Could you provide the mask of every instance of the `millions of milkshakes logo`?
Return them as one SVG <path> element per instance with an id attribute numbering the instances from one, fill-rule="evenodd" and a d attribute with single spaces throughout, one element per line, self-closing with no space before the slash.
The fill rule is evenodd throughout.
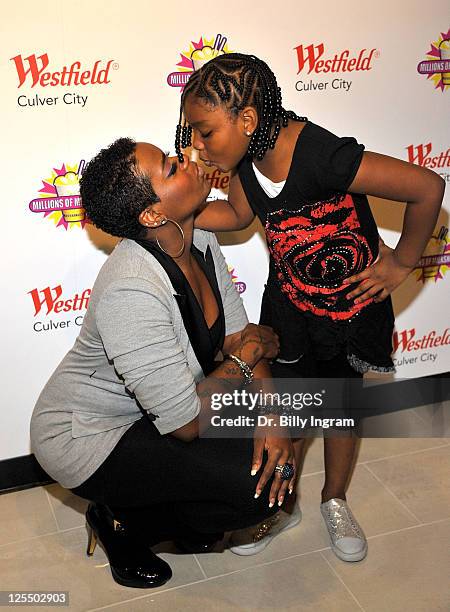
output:
<path id="1" fill-rule="evenodd" d="M 431 43 L 430 49 L 426 54 L 426 59 L 420 62 L 417 67 L 418 74 L 427 75 L 427 79 L 431 80 L 434 83 L 435 89 L 439 89 L 443 92 L 449 89 L 450 85 L 450 29 L 445 33 L 441 33 L 437 39 Z"/>
<path id="2" fill-rule="evenodd" d="M 194 71 L 199 69 L 210 60 L 222 54 L 235 52 L 228 45 L 228 38 L 218 32 L 215 36 L 209 37 L 202 35 L 197 42 L 193 41 L 189 42 L 189 48 L 180 53 L 181 60 L 176 65 L 178 70 L 170 73 L 167 77 L 167 84 L 172 87 L 177 88 L 182 92 Z M 228 174 L 222 173 L 217 169 L 210 171 L 205 166 L 205 177 L 210 181 L 212 189 L 216 189 L 226 193 L 230 179 Z M 208 201 L 218 199 L 215 195 L 209 195 Z M 217 197 L 223 198 L 223 194 Z"/>
<path id="3" fill-rule="evenodd" d="M 415 269 L 417 280 L 423 282 L 430 281 L 435 283 L 444 278 L 444 276 L 450 269 L 450 250 L 449 227 L 441 226 L 433 235 L 429 241 L 426 248 Z"/>
<path id="4" fill-rule="evenodd" d="M 178 70 L 167 75 L 167 82 L 170 87 L 178 87 L 182 91 L 192 75 L 193 72 L 201 67 L 210 60 L 219 55 L 233 52 L 228 46 L 226 37 L 219 33 L 210 38 L 202 35 L 197 42 L 191 41 L 188 49 L 180 52 L 181 61 L 176 64 Z"/>
<path id="5" fill-rule="evenodd" d="M 42 187 L 38 192 L 40 196 L 30 201 L 29 208 L 31 212 L 43 214 L 45 218 L 49 219 L 54 222 L 55 226 L 66 229 L 72 228 L 76 226 L 83 228 L 89 221 L 82 206 L 80 194 L 79 182 L 86 161 L 82 160 L 74 165 L 63 163 L 60 168 L 53 168 L 50 173 L 50 176 L 42 180 Z"/>
<path id="6" fill-rule="evenodd" d="M 238 280 L 238 278 L 235 274 L 235 269 L 230 265 L 228 265 L 228 271 L 230 274 L 232 281 L 234 284 L 238 293 L 240 294 L 244 293 L 247 287 L 246 283 L 242 281 Z"/>
<path id="7" fill-rule="evenodd" d="M 438 281 L 443 279 L 445 275 L 450 269 L 450 247 L 449 228 L 443 225 L 437 227 L 428 243 L 426 248 L 415 270 L 417 280 L 424 283 L 428 281 L 436 283 Z M 450 147 L 446 150 L 436 151 L 433 147 L 432 142 L 415 145 L 411 144 L 406 148 L 408 155 L 408 161 L 417 165 L 431 169 L 437 173 L 448 182 L 450 178 Z"/>

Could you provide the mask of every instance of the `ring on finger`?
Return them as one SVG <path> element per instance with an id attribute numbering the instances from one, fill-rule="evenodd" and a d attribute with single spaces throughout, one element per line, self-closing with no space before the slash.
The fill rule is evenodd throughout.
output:
<path id="1" fill-rule="evenodd" d="M 294 475 L 295 471 L 294 465 L 290 463 L 286 463 L 284 464 L 277 464 L 274 471 L 277 473 L 279 473 L 282 480 L 291 480 Z"/>

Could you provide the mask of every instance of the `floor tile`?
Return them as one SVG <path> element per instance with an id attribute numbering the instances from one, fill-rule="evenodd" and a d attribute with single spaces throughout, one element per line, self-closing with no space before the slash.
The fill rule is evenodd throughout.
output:
<path id="1" fill-rule="evenodd" d="M 448 611 L 450 596 L 448 543 L 450 539 L 450 520 L 437 524 L 421 526 L 392 534 L 376 537 L 369 540 L 369 552 L 367 558 L 359 563 L 347 563 L 340 561 L 330 550 L 322 553 L 355 596 L 366 612 L 380 612 L 380 610 L 392 612 L 441 612 Z"/>
<path id="2" fill-rule="evenodd" d="M 424 450 L 441 446 L 445 446 L 450 444 L 450 440 L 446 438 L 436 438 L 428 437 L 424 438 L 416 437 L 411 438 L 365 438 L 361 440 L 357 461 L 359 463 L 376 460 L 392 456 Z M 412 462 L 415 459 L 411 458 Z"/>
<path id="3" fill-rule="evenodd" d="M 75 495 L 69 490 L 62 487 L 58 484 L 52 484 L 45 487 L 58 525 L 59 530 L 69 529 L 75 527 L 81 527 L 85 522 L 85 512 L 89 502 Z"/>
<path id="4" fill-rule="evenodd" d="M 212 553 L 199 556 L 199 561 L 208 577 L 219 575 L 223 573 L 243 569 L 251 566 L 284 558 L 293 555 L 302 554 L 329 547 L 330 545 L 327 531 L 320 512 L 320 493 L 323 483 L 323 475 L 319 474 L 301 478 L 299 490 L 301 492 L 300 503 L 303 515 L 302 521 L 299 525 L 276 537 L 264 551 L 256 555 L 244 557 L 235 555 L 226 549 L 224 553 Z M 373 535 L 418 524 L 417 522 L 403 507 L 364 466 L 356 466 L 348 495 L 349 503 L 367 535 Z"/>
<path id="5" fill-rule="evenodd" d="M 433 433 L 430 419 L 425 419 L 417 414 L 416 409 L 400 410 L 371 417 L 368 417 L 362 420 L 358 432 L 361 438 L 367 438 L 374 437 L 379 438 L 393 438 L 432 437 Z"/>
<path id="6" fill-rule="evenodd" d="M 302 475 L 313 473 L 322 472 L 324 471 L 324 457 L 323 437 L 315 437 L 313 438 L 309 438 L 305 441 L 305 445 L 303 463 L 300 467 Z"/>
<path id="7" fill-rule="evenodd" d="M 426 522 L 450 517 L 450 489 L 449 485 L 450 463 L 450 446 L 443 447 L 427 450 L 416 454 L 390 458 L 372 463 L 366 466 L 392 491 L 401 502 L 407 506 L 421 521 Z"/>
<path id="8" fill-rule="evenodd" d="M 50 533 L 57 531 L 58 527 L 56 523 L 44 488 L 40 487 L 0 495 L 0 545 Z"/>
<path id="9" fill-rule="evenodd" d="M 356 463 L 361 463 L 395 455 L 433 448 L 440 446 L 450 445 L 450 438 L 446 437 L 402 437 L 398 438 L 394 437 L 366 437 L 358 439 L 357 456 Z M 306 475 L 319 472 L 324 472 L 324 460 L 323 456 L 324 450 L 322 437 L 316 437 L 307 439 L 301 470 L 302 475 Z"/>
<path id="10" fill-rule="evenodd" d="M 417 407 L 415 411 L 418 415 L 420 417 L 430 424 L 432 435 L 441 436 L 446 436 L 447 442 L 450 435 L 450 401 L 445 401 L 445 402 Z"/>
<path id="11" fill-rule="evenodd" d="M 0 576 L 3 590 L 68 590 L 70 599 L 70 610 L 85 610 L 132 598 L 143 591 L 121 586 L 114 582 L 103 550 L 98 545 L 92 557 L 86 557 L 87 533 L 84 527 L 52 535 L 35 538 L 29 541 L 0 547 Z M 171 565 L 174 576 L 170 582 L 160 588 L 174 587 L 203 579 L 203 575 L 193 555 L 177 555 L 166 553 L 160 555 Z"/>
<path id="12" fill-rule="evenodd" d="M 319 554 L 313 554 L 305 557 L 299 557 L 256 568 L 207 581 L 131 602 L 112 608 L 117 612 L 150 610 L 160 612 L 179 610 L 190 612 L 201 610 L 213 612 L 276 610 L 302 612 L 310 611 L 323 612 L 327 610 L 347 612 L 362 610 Z"/>

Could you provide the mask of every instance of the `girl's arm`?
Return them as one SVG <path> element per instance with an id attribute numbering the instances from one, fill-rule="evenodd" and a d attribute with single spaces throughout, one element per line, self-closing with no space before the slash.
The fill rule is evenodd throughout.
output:
<path id="1" fill-rule="evenodd" d="M 253 220 L 255 216 L 249 204 L 242 187 L 238 174 L 234 172 L 230 181 L 228 201 L 224 200 L 217 200 L 209 202 L 195 218 L 194 227 L 214 232 L 221 231 L 234 231 L 246 228 Z"/>
<path id="2" fill-rule="evenodd" d="M 361 302 L 376 295 L 376 302 L 385 299 L 408 275 L 416 265 L 423 252 L 435 226 L 442 202 L 446 182 L 433 171 L 387 156 L 370 152 L 365 152 L 355 178 L 347 191 L 354 193 L 359 193 L 407 203 L 401 236 L 397 245 L 393 250 L 387 248 L 382 250 L 378 261 L 364 271 L 347 279 L 347 283 L 360 282 L 359 286 L 347 295 L 349 299 L 357 297 L 356 302 Z"/>

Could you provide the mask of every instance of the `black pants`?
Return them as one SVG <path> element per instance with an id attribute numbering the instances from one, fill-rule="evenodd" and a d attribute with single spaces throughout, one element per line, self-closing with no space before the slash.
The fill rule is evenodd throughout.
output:
<path id="1" fill-rule="evenodd" d="M 170 435 L 161 435 L 151 422 L 144 417 L 130 427 L 104 462 L 84 483 L 71 490 L 76 494 L 91 501 L 109 505 L 116 514 L 125 520 L 151 528 L 161 527 L 164 538 L 175 537 L 186 528 L 195 532 L 209 534 L 238 529 L 258 523 L 274 513 L 278 508 L 269 509 L 270 480 L 258 499 L 253 499 L 259 476 L 250 476 L 253 447 L 253 439 L 224 439 L 198 438 L 190 442 L 184 442 Z M 166 533 L 170 525 L 175 533 Z"/>

